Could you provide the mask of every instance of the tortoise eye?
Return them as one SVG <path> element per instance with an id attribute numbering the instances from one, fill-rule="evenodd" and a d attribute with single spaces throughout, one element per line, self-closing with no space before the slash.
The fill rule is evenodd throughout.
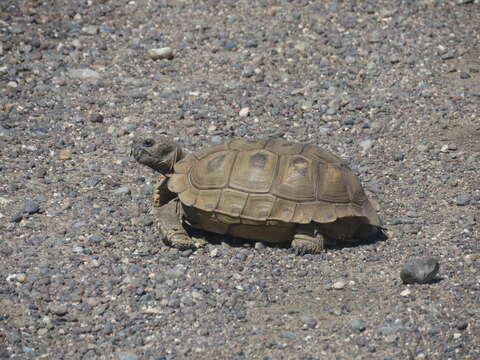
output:
<path id="1" fill-rule="evenodd" d="M 154 141 L 151 139 L 146 139 L 145 141 L 144 139 L 143 145 L 146 147 L 152 147 L 154 145 Z"/>

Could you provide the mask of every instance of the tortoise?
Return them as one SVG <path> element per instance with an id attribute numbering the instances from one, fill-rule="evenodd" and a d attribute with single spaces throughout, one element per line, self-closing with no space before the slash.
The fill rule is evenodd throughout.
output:
<path id="1" fill-rule="evenodd" d="M 206 244 L 205 240 L 190 237 L 184 225 L 210 232 L 270 243 L 290 243 L 292 248 L 299 254 L 323 252 L 328 241 L 339 241 L 350 242 L 368 239 L 381 228 L 381 221 L 363 189 L 358 178 L 341 158 L 314 145 L 291 142 L 281 139 L 262 139 L 249 141 L 236 139 L 186 155 L 178 144 L 164 136 L 141 135 L 134 139 L 131 153 L 137 161 L 160 173 L 154 192 L 153 201 L 157 211 L 157 227 L 164 243 L 179 249 L 195 249 Z"/>

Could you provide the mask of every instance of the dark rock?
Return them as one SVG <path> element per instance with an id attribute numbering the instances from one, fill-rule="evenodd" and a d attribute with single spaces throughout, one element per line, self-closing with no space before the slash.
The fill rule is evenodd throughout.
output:
<path id="1" fill-rule="evenodd" d="M 400 161 L 404 160 L 404 154 L 401 152 L 394 152 L 393 155 L 393 160 L 396 161 Z"/>
<path id="2" fill-rule="evenodd" d="M 423 284 L 432 282 L 435 278 L 437 274 L 439 269 L 439 265 L 438 261 L 434 258 L 426 258 L 424 259 L 417 259 L 410 263 L 404 265 L 401 271 L 400 276 L 403 282 L 406 284 L 418 283 Z"/>
<path id="3" fill-rule="evenodd" d="M 88 120 L 93 123 L 102 123 L 104 119 L 103 115 L 98 113 L 94 113 L 96 114 L 91 114 L 88 116 Z"/>
<path id="4" fill-rule="evenodd" d="M 466 321 L 461 321 L 456 324 L 456 328 L 461 331 L 465 330 L 468 326 L 468 322 Z"/>
<path id="5" fill-rule="evenodd" d="M 15 223 L 19 223 L 23 218 L 23 214 L 24 213 L 20 212 L 18 213 L 12 217 L 11 221 Z"/>

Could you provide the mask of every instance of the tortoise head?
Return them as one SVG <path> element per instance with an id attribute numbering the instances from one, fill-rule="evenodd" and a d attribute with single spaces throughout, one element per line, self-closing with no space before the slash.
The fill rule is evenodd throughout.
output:
<path id="1" fill-rule="evenodd" d="M 149 166 L 150 168 L 163 174 L 169 174 L 173 172 L 174 164 L 182 158 L 182 151 L 179 145 L 165 136 L 158 136 L 140 135 L 135 138 L 132 145 L 131 154 L 139 163 Z"/>

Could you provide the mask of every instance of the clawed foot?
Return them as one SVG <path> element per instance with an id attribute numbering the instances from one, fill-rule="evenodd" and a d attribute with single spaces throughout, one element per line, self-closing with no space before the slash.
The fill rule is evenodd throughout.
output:
<path id="1" fill-rule="evenodd" d="M 175 231 L 162 238 L 163 242 L 168 246 L 173 247 L 182 251 L 187 249 L 196 250 L 203 247 L 207 244 L 207 240 L 200 238 L 194 238 L 190 237 L 182 230 L 178 231 Z"/>
<path id="2" fill-rule="evenodd" d="M 302 256 L 306 254 L 317 254 L 322 252 L 325 250 L 324 243 L 322 242 L 303 239 L 297 237 L 293 240 L 291 245 L 292 249 L 293 252 L 298 256 Z"/>

